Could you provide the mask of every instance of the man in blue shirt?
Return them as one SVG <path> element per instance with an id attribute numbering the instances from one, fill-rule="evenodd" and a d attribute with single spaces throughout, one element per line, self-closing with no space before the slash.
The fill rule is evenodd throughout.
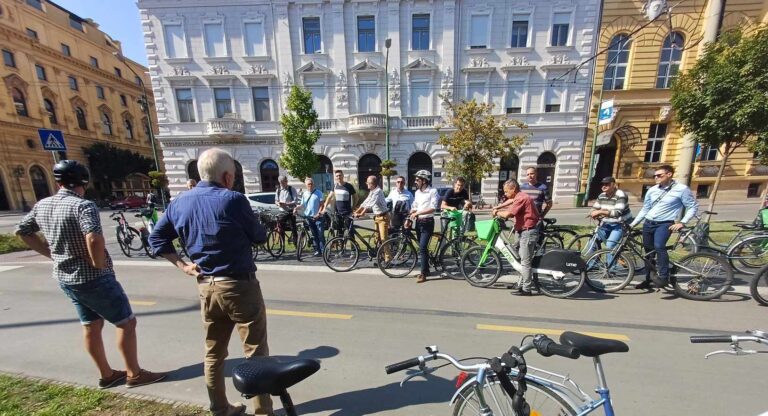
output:
<path id="1" fill-rule="evenodd" d="M 673 180 L 674 170 L 671 165 L 662 165 L 654 172 L 655 186 L 649 189 L 645 196 L 643 206 L 630 226 L 634 226 L 645 220 L 643 227 L 643 243 L 646 253 L 655 250 L 659 278 L 665 285 L 669 277 L 669 259 L 666 244 L 672 232 L 676 232 L 683 228 L 684 224 L 691 220 L 696 214 L 698 207 L 697 201 L 688 187 Z M 635 286 L 638 289 L 648 289 L 651 285 L 651 271 L 648 267 L 645 281 Z M 685 214 L 681 221 L 676 221 L 684 207 Z"/>
<path id="2" fill-rule="evenodd" d="M 300 205 L 294 209 L 294 215 L 303 209 L 303 215 L 306 217 L 305 220 L 312 234 L 315 251 L 313 255 L 315 257 L 321 256 L 324 250 L 325 244 L 322 216 L 320 212 L 320 205 L 322 201 L 322 192 L 315 188 L 313 179 L 310 177 L 306 177 L 305 182 L 307 189 L 302 195 Z"/>
<path id="3" fill-rule="evenodd" d="M 235 164 L 231 156 L 221 149 L 213 148 L 202 153 L 197 163 L 201 180 L 196 187 L 178 196 L 169 206 L 148 238 L 154 254 L 163 256 L 188 275 L 196 278 L 201 304 L 205 334 L 206 353 L 204 359 L 204 374 L 210 402 L 210 409 L 213 415 L 240 415 L 246 408 L 240 403 L 230 404 L 226 396 L 224 364 L 232 331 L 237 326 L 246 357 L 268 355 L 265 305 L 252 259 L 251 246 L 266 241 L 266 231 L 258 222 L 245 196 L 231 190 L 235 180 Z M 255 415 L 273 415 L 272 403 L 269 395 L 254 397 Z M 192 262 L 186 262 L 177 255 L 172 241 L 179 237 L 183 242 Z"/>

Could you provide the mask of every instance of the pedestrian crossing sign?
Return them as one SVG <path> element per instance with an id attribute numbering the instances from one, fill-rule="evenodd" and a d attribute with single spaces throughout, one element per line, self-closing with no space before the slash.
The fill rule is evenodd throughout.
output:
<path id="1" fill-rule="evenodd" d="M 58 130 L 40 129 L 39 128 L 38 133 L 44 150 L 53 151 L 66 151 L 66 146 L 62 131 Z"/>

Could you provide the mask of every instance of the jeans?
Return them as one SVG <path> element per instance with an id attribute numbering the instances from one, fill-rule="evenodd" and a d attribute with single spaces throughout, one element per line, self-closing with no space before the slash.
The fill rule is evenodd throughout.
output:
<path id="1" fill-rule="evenodd" d="M 671 234 L 669 228 L 673 223 L 672 221 L 658 222 L 645 220 L 643 227 L 643 244 L 646 254 L 655 249 L 658 277 L 666 281 L 669 277 L 669 256 L 666 248 L 666 244 Z M 650 266 L 646 272 L 646 281 L 650 281 L 651 269 Z M 652 255 L 646 255 L 646 257 L 650 262 Z"/>
<path id="2" fill-rule="evenodd" d="M 610 249 L 616 246 L 621 239 L 623 232 L 621 223 L 602 223 L 597 232 L 598 241 L 604 242 L 605 248 Z M 613 264 L 613 255 L 608 255 L 607 259 L 609 264 Z M 591 247 L 592 251 L 596 248 L 595 247 Z"/>
<path id="3" fill-rule="evenodd" d="M 521 274 L 521 278 L 519 286 L 522 291 L 530 291 L 532 284 L 532 261 L 536 251 L 537 242 L 539 238 L 539 232 L 538 228 L 533 228 L 533 229 L 522 231 L 519 236 L 519 251 L 520 261 L 522 268 L 520 274 Z"/>
<path id="4" fill-rule="evenodd" d="M 308 227 L 312 235 L 314 247 L 317 252 L 323 253 L 325 245 L 325 238 L 323 228 L 323 219 L 312 219 L 308 218 L 306 221 Z"/>
<path id="5" fill-rule="evenodd" d="M 94 280 L 82 284 L 70 285 L 60 284 L 62 291 L 68 296 L 75 307 L 82 325 L 86 325 L 103 318 L 118 327 L 134 317 L 129 301 L 122 287 L 113 274 L 108 274 Z"/>
<path id="6" fill-rule="evenodd" d="M 430 240 L 434 232 L 435 222 L 433 218 L 429 218 L 425 219 L 418 219 L 416 222 L 416 231 L 419 241 L 420 272 L 425 278 L 429 273 L 429 253 L 428 249 Z"/>

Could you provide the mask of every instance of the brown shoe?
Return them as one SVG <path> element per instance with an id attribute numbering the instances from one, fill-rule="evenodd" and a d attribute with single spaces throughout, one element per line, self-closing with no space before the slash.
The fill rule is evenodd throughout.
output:
<path id="1" fill-rule="evenodd" d="M 426 276 L 423 274 L 419 274 L 417 278 L 417 283 L 423 283 L 427 281 Z"/>
<path id="2" fill-rule="evenodd" d="M 155 373 L 142 369 L 137 376 L 127 378 L 126 385 L 127 388 L 132 388 L 146 385 L 154 383 L 162 380 L 167 377 L 167 373 Z"/>
<path id="3" fill-rule="evenodd" d="M 98 386 L 100 389 L 104 389 L 112 387 L 126 379 L 127 375 L 127 371 L 114 370 L 113 368 L 112 373 L 109 377 L 99 379 Z"/>
<path id="4" fill-rule="evenodd" d="M 241 403 L 237 402 L 235 404 L 230 404 L 226 410 L 222 410 L 214 412 L 212 410 L 211 414 L 214 416 L 239 416 L 244 414 L 247 406 Z"/>

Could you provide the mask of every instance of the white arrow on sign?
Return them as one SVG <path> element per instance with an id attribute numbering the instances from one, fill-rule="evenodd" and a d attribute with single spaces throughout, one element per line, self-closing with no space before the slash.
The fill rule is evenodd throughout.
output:
<path id="1" fill-rule="evenodd" d="M 49 134 L 48 138 L 47 138 L 45 147 L 51 150 L 65 150 L 65 146 L 58 140 L 54 134 Z"/>

